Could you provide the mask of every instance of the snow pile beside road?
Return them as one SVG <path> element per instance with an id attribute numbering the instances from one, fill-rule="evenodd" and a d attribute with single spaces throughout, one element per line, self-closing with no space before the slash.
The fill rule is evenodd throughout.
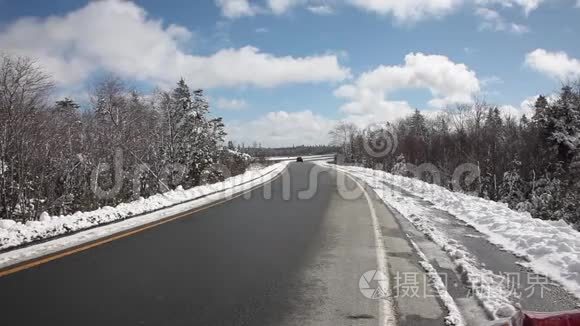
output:
<path id="1" fill-rule="evenodd" d="M 388 191 L 389 187 L 385 183 L 392 184 L 408 191 L 414 195 L 432 203 L 435 208 L 445 211 L 457 217 L 487 236 L 489 241 L 503 249 L 525 258 L 529 262 L 525 265 L 538 273 L 545 275 L 565 286 L 571 293 L 580 298 L 580 233 L 563 221 L 546 221 L 532 218 L 529 213 L 513 211 L 504 204 L 448 190 L 442 187 L 414 179 L 395 175 L 380 171 L 356 167 L 340 167 L 379 188 L 381 183 L 384 191 Z"/>
<path id="2" fill-rule="evenodd" d="M 510 297 L 509 289 L 502 284 L 504 279 L 485 268 L 478 261 L 469 251 L 456 241 L 448 238 L 444 231 L 433 226 L 430 214 L 417 199 L 406 196 L 402 193 L 390 187 L 385 187 L 384 178 L 376 173 L 383 172 L 349 167 L 340 167 L 337 169 L 349 173 L 363 181 L 373 189 L 377 196 L 408 220 L 421 232 L 446 252 L 466 281 L 473 294 L 489 314 L 498 317 L 508 317 L 514 310 Z M 456 314 L 457 310 L 449 300 L 450 296 L 446 288 L 442 288 L 435 279 L 433 286 L 449 310 L 449 314 L 446 319 L 454 325 L 459 325 L 462 321 Z M 429 274 L 430 272 L 426 264 L 420 263 Z M 421 255 L 420 250 L 416 250 Z"/>
<path id="3" fill-rule="evenodd" d="M 53 216 L 43 213 L 38 221 L 29 221 L 25 223 L 16 222 L 11 220 L 0 220 L 0 250 L 4 250 L 32 242 L 70 233 L 100 225 L 122 220 L 156 211 L 209 196 L 215 193 L 229 193 L 234 187 L 245 186 L 240 191 L 250 188 L 258 184 L 269 180 L 284 169 L 287 163 L 280 163 L 258 170 L 253 170 L 227 179 L 222 182 L 200 186 L 185 190 L 181 187 L 165 193 L 154 195 L 148 198 L 140 198 L 134 202 L 120 204 L 115 207 L 105 207 L 89 212 L 79 212 L 65 216 Z"/>

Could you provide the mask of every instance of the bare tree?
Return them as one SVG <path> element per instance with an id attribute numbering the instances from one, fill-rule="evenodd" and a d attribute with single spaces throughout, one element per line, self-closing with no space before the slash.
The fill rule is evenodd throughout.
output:
<path id="1" fill-rule="evenodd" d="M 221 118 L 209 118 L 209 105 L 200 89 L 190 94 L 184 80 L 180 81 L 174 93 L 168 93 L 167 101 L 156 101 L 132 89 L 120 78 L 110 75 L 97 82 L 93 88 L 88 108 L 82 110 L 74 100 L 66 98 L 53 104 L 48 104 L 53 86 L 50 78 L 31 59 L 0 55 L 0 218 L 24 220 L 34 218 L 46 209 L 52 214 L 67 214 L 77 210 L 89 210 L 105 205 L 114 205 L 141 195 L 150 195 L 169 189 L 160 176 L 173 163 L 180 164 L 190 171 L 174 185 L 192 186 L 201 178 L 200 174 L 213 164 L 236 164 L 235 173 L 242 173 L 249 162 L 244 158 L 234 159 L 231 152 L 221 148 L 225 132 Z M 223 174 L 210 171 L 208 180 L 221 179 Z M 167 121 L 167 113 L 177 111 L 182 116 L 173 116 Z"/>
<path id="2" fill-rule="evenodd" d="M 350 142 L 358 132 L 358 128 L 352 123 L 344 121 L 340 121 L 329 133 L 331 140 L 331 144 L 338 147 L 342 148 L 344 156 L 348 156 L 353 152 L 349 146 Z"/>
<path id="3" fill-rule="evenodd" d="M 34 211 L 34 196 L 38 194 L 38 188 L 33 177 L 36 169 L 42 166 L 36 155 L 42 146 L 42 134 L 43 122 L 37 117 L 46 107 L 47 98 L 53 85 L 49 76 L 41 70 L 33 60 L 22 57 L 13 57 L 6 55 L 0 55 L 0 175 L 0 203 L 3 216 L 11 218 L 15 211 L 28 213 Z"/>

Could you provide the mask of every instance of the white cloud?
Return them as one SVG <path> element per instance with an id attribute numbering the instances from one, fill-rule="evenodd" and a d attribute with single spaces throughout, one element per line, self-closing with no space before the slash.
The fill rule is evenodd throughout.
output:
<path id="1" fill-rule="evenodd" d="M 537 96 L 532 96 L 525 99 L 521 102 L 520 107 L 523 110 L 528 112 L 528 113 L 532 111 L 530 110 L 534 110 L 536 101 L 539 97 L 539 95 L 535 95 Z"/>
<path id="2" fill-rule="evenodd" d="M 249 0 L 215 0 L 222 11 L 222 15 L 232 19 L 244 16 L 252 16 L 256 14 L 274 14 L 279 15 L 284 14 L 296 7 L 303 6 L 308 10 L 316 14 L 325 15 L 332 14 L 336 6 L 340 5 L 353 6 L 361 10 L 384 16 L 393 16 L 398 23 L 410 24 L 430 18 L 439 18 L 457 11 L 462 5 L 466 4 L 486 7 L 497 6 L 508 8 L 519 7 L 527 15 L 538 8 L 541 4 L 549 0 L 266 0 L 264 6 L 252 5 Z M 527 31 L 526 27 L 520 24 L 506 24 L 503 30 L 511 30 L 516 33 L 523 33 Z M 578 0 L 576 7 L 580 7 L 580 0 Z"/>
<path id="3" fill-rule="evenodd" d="M 221 10 L 222 15 L 229 18 L 236 18 L 244 16 L 254 16 L 258 12 L 258 8 L 250 4 L 249 0 L 215 0 L 216 4 Z"/>
<path id="4" fill-rule="evenodd" d="M 399 22 L 415 22 L 426 18 L 435 17 L 440 17 L 448 14 L 454 11 L 462 4 L 463 0 L 407 0 L 403 1 L 399 0 L 348 0 L 349 3 L 361 9 L 383 15 L 391 15 Z"/>
<path id="5" fill-rule="evenodd" d="M 315 14 L 322 15 L 330 15 L 334 13 L 334 12 L 333 8 L 328 5 L 324 4 L 320 5 L 316 5 L 308 6 L 307 9 L 308 10 L 313 13 Z"/>
<path id="6" fill-rule="evenodd" d="M 278 57 L 262 52 L 255 48 L 247 46 L 239 49 L 228 49 L 222 50 L 209 57 L 196 57 L 190 56 L 190 60 L 186 66 L 186 71 L 190 71 L 189 78 L 195 85 L 205 85 L 205 87 L 224 86 L 251 85 L 263 87 L 272 87 L 287 83 L 338 81 L 346 79 L 351 75 L 349 69 L 340 66 L 337 56 L 331 55 L 312 56 L 295 58 L 290 56 Z"/>
<path id="7" fill-rule="evenodd" d="M 229 123 L 227 129 L 229 138 L 247 144 L 251 144 L 255 141 L 260 143 L 264 146 L 270 146 L 277 147 L 281 146 L 325 144 L 329 143 L 328 131 L 335 125 L 335 121 L 306 110 L 307 111 L 291 112 L 284 111 L 270 112 L 257 119 L 245 122 L 237 122 Z"/>
<path id="8" fill-rule="evenodd" d="M 336 124 L 339 120 L 329 118 L 307 110 L 295 112 L 283 111 L 270 112 L 256 119 L 244 122 L 232 121 L 226 125 L 229 139 L 250 144 L 257 142 L 269 147 L 277 147 L 297 145 L 305 145 L 328 144 L 330 140 L 328 133 Z M 362 128 L 378 121 L 392 121 L 407 116 L 413 112 L 406 102 L 390 102 L 384 101 L 383 105 L 361 113 L 352 114 L 345 111 L 341 120 L 351 122 Z"/>
<path id="9" fill-rule="evenodd" d="M 542 2 L 546 1 L 544 0 L 511 0 L 515 3 L 524 9 L 525 13 L 528 14 L 532 11 L 538 8 Z"/>
<path id="10" fill-rule="evenodd" d="M 515 34 L 523 34 L 528 32 L 531 30 L 527 26 L 514 23 L 509 23 L 508 28 L 508 30 Z"/>
<path id="11" fill-rule="evenodd" d="M 535 104 L 537 100 L 539 97 L 539 95 L 535 95 L 527 98 L 523 100 L 520 104 L 518 113 L 520 115 L 524 114 L 530 118 L 534 115 L 535 111 Z M 547 97 L 548 102 L 552 102 L 556 99 L 555 98 L 554 96 L 547 96 Z"/>
<path id="12" fill-rule="evenodd" d="M 346 114 L 345 121 L 352 122 L 360 128 L 364 128 L 373 123 L 385 121 L 395 121 L 411 114 L 414 110 L 407 101 L 392 101 L 388 100 L 368 94 L 369 96 L 360 97 L 355 100 L 344 105 L 339 109 Z"/>
<path id="13" fill-rule="evenodd" d="M 466 54 L 474 54 L 474 53 L 478 52 L 478 50 L 470 47 L 464 47 L 463 50 Z"/>
<path id="14" fill-rule="evenodd" d="M 480 82 L 483 87 L 486 87 L 493 84 L 502 84 L 503 82 L 503 81 L 500 77 L 493 75 L 491 76 L 490 76 L 482 78 Z"/>
<path id="15" fill-rule="evenodd" d="M 266 8 L 251 7 L 248 0 L 219 0 L 218 3 L 222 9 L 222 14 L 227 17 L 231 18 L 235 18 L 243 16 L 251 16 L 257 13 L 272 13 L 278 15 L 284 14 L 296 7 L 303 6 L 308 10 L 316 14 L 325 15 L 332 14 L 336 5 L 341 4 L 355 7 L 362 10 L 384 16 L 389 15 L 393 16 L 398 23 L 413 23 L 422 20 L 435 17 L 441 17 L 453 12 L 461 6 L 466 0 L 354 0 L 327 1 L 319 0 L 266 0 Z M 219 3 L 231 3 L 232 8 L 229 14 L 224 10 L 225 6 Z"/>
<path id="16" fill-rule="evenodd" d="M 443 56 L 411 53 L 405 57 L 405 64 L 397 66 L 381 66 L 360 76 L 351 84 L 342 85 L 334 91 L 334 95 L 348 101 L 340 107 L 341 120 L 352 122 L 362 128 L 372 123 L 383 121 L 393 121 L 410 115 L 414 110 L 408 102 L 387 99 L 387 95 L 397 90 L 408 88 L 426 88 L 434 95 L 429 104 L 437 108 L 444 105 L 455 103 L 472 102 L 474 95 L 479 92 L 480 83 L 475 74 L 464 65 L 455 63 Z M 304 144 L 324 144 L 329 142 L 328 132 L 338 121 L 307 111 L 293 112 L 279 111 L 269 113 L 253 121 L 229 123 L 229 131 L 231 139 L 239 139 L 247 143 L 260 142 L 266 146 L 282 146 Z M 431 110 L 423 113 L 430 115 L 439 111 Z"/>
<path id="17" fill-rule="evenodd" d="M 502 6 L 512 8 L 510 7 L 518 6 L 523 9 L 526 15 L 537 9 L 542 3 L 547 0 L 476 0 L 476 3 L 480 5 L 485 5 L 485 6 L 493 4 L 497 4 Z"/>
<path id="18" fill-rule="evenodd" d="M 216 4 L 220 7 L 222 15 L 228 18 L 237 18 L 245 16 L 253 16 L 257 14 L 271 14 L 280 15 L 285 14 L 294 8 L 300 6 L 306 6 L 306 9 L 313 13 L 321 15 L 327 15 L 333 13 L 333 8 L 320 0 L 266 0 L 264 6 L 260 6 L 253 4 L 248 0 L 216 0 Z"/>
<path id="19" fill-rule="evenodd" d="M 296 6 L 300 4 L 306 2 L 302 0 L 268 0 L 268 5 L 272 12 L 277 15 L 286 13 L 287 11 Z"/>
<path id="20" fill-rule="evenodd" d="M 505 105 L 500 107 L 503 113 L 507 115 L 511 115 L 517 117 L 521 117 L 524 113 L 530 119 L 535 113 L 535 104 L 539 96 L 538 95 L 528 97 L 522 101 L 518 107 L 510 105 Z M 554 103 L 558 98 L 558 94 L 552 94 L 545 96 L 549 104 L 550 103 Z"/>
<path id="21" fill-rule="evenodd" d="M 504 105 L 499 108 L 502 114 L 518 118 L 525 114 L 528 118 L 532 117 L 535 111 L 535 102 L 539 96 L 532 96 L 527 98 L 522 101 L 518 107 L 511 105 Z"/>
<path id="22" fill-rule="evenodd" d="M 503 105 L 498 108 L 503 116 L 510 116 L 515 118 L 519 118 L 520 117 L 524 114 L 529 118 L 531 118 L 530 112 L 527 111 L 520 107 L 520 108 L 516 107 L 512 105 Z"/>
<path id="23" fill-rule="evenodd" d="M 350 116 L 346 118 L 362 126 L 371 121 L 387 120 L 392 121 L 405 116 L 413 111 L 410 105 L 404 101 L 394 101 L 387 99 L 389 94 L 395 91 L 403 89 L 428 89 L 434 97 L 427 103 L 434 108 L 438 109 L 454 103 L 469 103 L 473 101 L 473 96 L 480 92 L 480 83 L 475 73 L 463 64 L 454 63 L 445 56 L 435 55 L 427 55 L 420 53 L 412 53 L 405 56 L 405 65 L 393 66 L 380 66 L 373 70 L 362 74 L 353 84 L 344 85 L 335 90 L 334 95 L 349 100 L 339 109 Z"/>
<path id="24" fill-rule="evenodd" d="M 421 53 L 411 53 L 405 56 L 405 64 L 397 66 L 381 66 L 360 76 L 354 85 L 345 86 L 352 89 L 345 93 L 343 88 L 337 91 L 337 96 L 353 98 L 364 92 L 380 93 L 385 94 L 399 89 L 412 88 L 428 88 L 434 97 L 431 103 L 451 103 L 472 102 L 472 96 L 480 91 L 480 84 L 475 73 L 463 64 L 456 64 L 443 55 L 428 55 Z"/>
<path id="25" fill-rule="evenodd" d="M 218 98 L 216 101 L 216 106 L 218 109 L 229 110 L 240 110 L 244 109 L 248 106 L 246 101 L 242 99 L 236 99 Z"/>
<path id="26" fill-rule="evenodd" d="M 526 55 L 525 64 L 535 70 L 551 77 L 563 80 L 580 77 L 580 60 L 574 58 L 570 58 L 564 51 L 556 52 L 552 52 L 542 49 L 536 49 Z"/>
<path id="27" fill-rule="evenodd" d="M 529 28 L 526 26 L 514 23 L 507 22 L 497 11 L 491 9 L 485 8 L 477 8 L 476 15 L 480 17 L 483 21 L 480 25 L 480 30 L 505 31 L 510 32 L 514 34 L 523 34 L 529 32 Z"/>
<path id="28" fill-rule="evenodd" d="M 6 52 L 34 57 L 53 74 L 58 82 L 65 85 L 74 85 L 87 79 L 91 74 L 100 69 L 111 71 L 122 77 L 157 83 L 163 86 L 171 85 L 182 76 L 195 87 L 207 88 L 211 87 L 247 85 L 262 87 L 271 87 L 287 83 L 339 81 L 349 77 L 349 70 L 341 66 L 336 55 L 318 55 L 302 57 L 280 57 L 265 53 L 256 48 L 249 46 L 238 48 L 223 49 L 210 56 L 200 56 L 187 53 L 182 49 L 182 44 L 191 37 L 191 32 L 183 27 L 175 25 L 164 26 L 161 21 L 150 19 L 144 9 L 131 2 L 118 0 L 93 1 L 82 8 L 62 16 L 52 16 L 45 19 L 29 18 L 20 19 L 0 30 L 0 47 Z"/>

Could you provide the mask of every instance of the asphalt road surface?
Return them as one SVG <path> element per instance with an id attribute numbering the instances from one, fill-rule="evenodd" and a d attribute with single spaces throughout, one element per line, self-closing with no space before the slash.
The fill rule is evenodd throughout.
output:
<path id="1" fill-rule="evenodd" d="M 400 271 L 422 273 L 414 253 L 397 223 L 386 207 L 374 198 L 370 200 L 361 195 L 350 199 L 339 195 L 339 189 L 357 189 L 356 183 L 333 170 L 321 168 L 310 163 L 292 163 L 282 177 L 245 195 L 157 227 L 15 273 L 0 277 L 0 325 L 283 325 L 372 325 L 387 324 L 391 315 L 400 325 L 442 325 L 445 311 L 436 297 L 405 299 L 375 300 L 365 297 L 360 291 L 359 280 L 366 271 L 380 270 L 378 254 L 388 259 L 391 277 Z M 381 253 L 375 242 L 377 232 L 383 234 L 386 252 Z M 317 179 L 315 191 L 306 191 L 311 174 Z M 378 227 L 373 224 L 371 206 L 382 224 Z"/>

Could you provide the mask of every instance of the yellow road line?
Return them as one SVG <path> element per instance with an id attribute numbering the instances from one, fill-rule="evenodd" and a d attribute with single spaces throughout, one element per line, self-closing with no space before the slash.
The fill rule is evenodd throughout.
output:
<path id="1" fill-rule="evenodd" d="M 210 208 L 232 200 L 274 181 L 281 176 L 285 169 L 269 181 L 256 186 L 248 190 L 244 191 L 229 198 L 212 203 L 202 207 L 198 208 L 170 217 L 144 225 L 99 239 L 89 243 L 63 250 L 63 251 L 51 254 L 24 262 L 15 266 L 14 265 L 0 270 L 0 277 L 8 275 L 37 266 L 61 258 L 80 252 L 123 238 L 139 233 L 158 226 Z"/>

